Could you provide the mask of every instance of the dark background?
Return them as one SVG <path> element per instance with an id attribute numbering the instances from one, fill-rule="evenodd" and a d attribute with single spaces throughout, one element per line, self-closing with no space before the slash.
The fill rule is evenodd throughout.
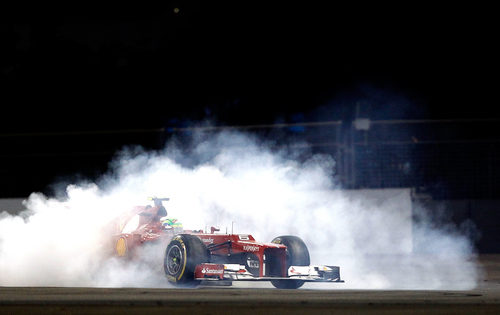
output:
<path id="1" fill-rule="evenodd" d="M 161 149 L 165 141 L 188 128 L 206 119 L 218 126 L 267 125 L 247 130 L 285 142 L 294 139 L 310 141 L 314 151 L 332 154 L 338 161 L 336 172 L 342 185 L 347 188 L 413 187 L 438 199 L 474 198 L 493 199 L 498 197 L 499 156 L 498 141 L 497 81 L 498 71 L 494 11 L 490 8 L 461 5 L 381 4 L 322 5 L 318 3 L 258 2 L 165 1 L 159 4 L 67 5 L 40 5 L 2 9 L 0 76 L 1 87 L 0 144 L 0 197 L 24 197 L 35 190 L 52 194 L 56 183 L 98 178 L 107 170 L 109 161 L 122 146 L 139 145 L 149 150 Z M 423 122 L 412 124 L 377 124 L 368 131 L 356 130 L 351 123 L 358 117 L 387 121 L 416 119 Z M 268 127 L 276 123 L 291 124 L 341 120 L 343 124 L 320 127 Z M 435 125 L 425 120 L 454 120 Z"/>

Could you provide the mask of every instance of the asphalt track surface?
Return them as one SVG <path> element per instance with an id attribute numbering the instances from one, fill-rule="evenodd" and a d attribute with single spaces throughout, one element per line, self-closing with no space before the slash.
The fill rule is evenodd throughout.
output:
<path id="1" fill-rule="evenodd" d="M 268 288 L 206 287 L 195 289 L 165 289 L 123 288 L 119 289 L 95 288 L 0 287 L 0 314 L 159 314 L 317 314 L 500 314 L 500 255 L 482 256 L 480 260 L 486 270 L 486 274 L 476 289 L 468 291 L 395 291 L 373 290 L 312 290 L 308 289 L 290 290 L 281 290 Z"/>

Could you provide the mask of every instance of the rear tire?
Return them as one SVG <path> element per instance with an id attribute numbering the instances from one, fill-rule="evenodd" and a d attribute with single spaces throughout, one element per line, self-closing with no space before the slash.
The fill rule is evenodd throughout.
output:
<path id="1" fill-rule="evenodd" d="M 280 236 L 272 240 L 272 243 L 282 244 L 287 246 L 286 255 L 286 265 L 287 271 L 290 266 L 310 266 L 310 258 L 308 250 L 306 245 L 303 240 L 296 236 L 288 235 Z M 272 285 L 277 288 L 282 289 L 296 289 L 300 287 L 304 284 L 304 280 L 295 280 L 271 280 Z"/>
<path id="2" fill-rule="evenodd" d="M 197 265 L 203 263 L 208 262 L 209 258 L 208 251 L 206 247 L 203 243 L 197 236 L 186 234 L 178 234 L 170 242 L 165 252 L 164 263 L 164 270 L 169 282 L 177 286 L 185 286 L 190 287 L 198 285 L 200 281 L 194 279 L 194 272 Z"/>
<path id="3" fill-rule="evenodd" d="M 115 243 L 115 252 L 118 257 L 128 258 L 130 257 L 129 253 L 128 244 L 126 237 L 122 236 L 118 238 L 118 239 Z"/>

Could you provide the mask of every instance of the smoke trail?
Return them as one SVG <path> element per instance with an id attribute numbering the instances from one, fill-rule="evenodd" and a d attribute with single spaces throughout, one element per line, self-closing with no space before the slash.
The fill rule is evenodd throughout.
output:
<path id="1" fill-rule="evenodd" d="M 71 185 L 66 188 L 67 196 L 64 200 L 48 198 L 40 194 L 32 194 L 25 203 L 26 211 L 17 216 L 9 215 L 5 212 L 0 215 L 0 285 L 17 286 L 140 286 L 157 287 L 168 286 L 161 270 L 162 248 L 145 248 L 144 261 L 128 264 L 109 256 L 110 225 L 116 217 L 133 206 L 145 204 L 146 197 L 152 195 L 170 197 L 171 201 L 166 204 L 169 215 L 182 221 L 185 228 L 202 229 L 206 226 L 219 226 L 221 231 L 234 225 L 236 233 L 251 233 L 257 240 L 268 241 L 279 235 L 292 234 L 303 237 L 311 252 L 312 263 L 340 265 L 343 276 L 348 282 L 340 288 L 415 289 L 469 289 L 475 286 L 478 275 L 475 264 L 468 259 L 474 254 L 469 240 L 456 232 L 437 229 L 423 219 L 418 225 L 411 225 L 412 213 L 401 209 L 409 209 L 409 194 L 404 191 L 394 191 L 393 197 L 384 201 L 374 201 L 372 195 L 339 190 L 331 174 L 335 164 L 329 156 L 311 155 L 309 159 L 299 161 L 295 156 L 304 156 L 304 152 L 276 151 L 252 136 L 233 132 L 223 132 L 208 138 L 198 137 L 188 149 L 179 147 L 173 142 L 162 152 L 123 151 L 112 165 L 112 171 L 96 184 Z M 420 244 L 427 244 L 425 250 L 414 248 L 415 239 Z"/>

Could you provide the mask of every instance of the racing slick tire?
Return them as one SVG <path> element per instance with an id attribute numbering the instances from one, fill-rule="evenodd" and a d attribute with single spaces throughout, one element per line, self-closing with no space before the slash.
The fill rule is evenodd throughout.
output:
<path id="1" fill-rule="evenodd" d="M 282 244 L 287 247 L 286 254 L 287 266 L 286 264 L 287 271 L 290 266 L 310 266 L 310 259 L 309 252 L 306 245 L 303 240 L 296 236 L 288 235 L 284 236 L 280 236 L 273 239 L 272 243 Z M 271 280 L 272 285 L 277 288 L 282 289 L 296 289 L 300 287 L 304 284 L 304 281 L 291 279 L 292 280 Z"/>
<path id="2" fill-rule="evenodd" d="M 171 240 L 165 251 L 164 264 L 164 270 L 169 282 L 177 286 L 190 287 L 198 285 L 201 282 L 194 279 L 194 273 L 197 265 L 203 263 L 208 262 L 209 258 L 208 250 L 201 240 L 197 236 L 186 234 L 178 234 Z"/>
<path id="3" fill-rule="evenodd" d="M 135 258 L 137 253 L 137 244 L 140 243 L 140 235 L 134 234 L 127 235 L 123 234 L 118 237 L 114 243 L 114 255 L 122 259 L 130 260 Z"/>
<path id="4" fill-rule="evenodd" d="M 130 258 L 129 243 L 128 245 L 127 238 L 123 236 L 120 236 L 115 243 L 115 252 L 116 256 L 126 258 Z"/>

